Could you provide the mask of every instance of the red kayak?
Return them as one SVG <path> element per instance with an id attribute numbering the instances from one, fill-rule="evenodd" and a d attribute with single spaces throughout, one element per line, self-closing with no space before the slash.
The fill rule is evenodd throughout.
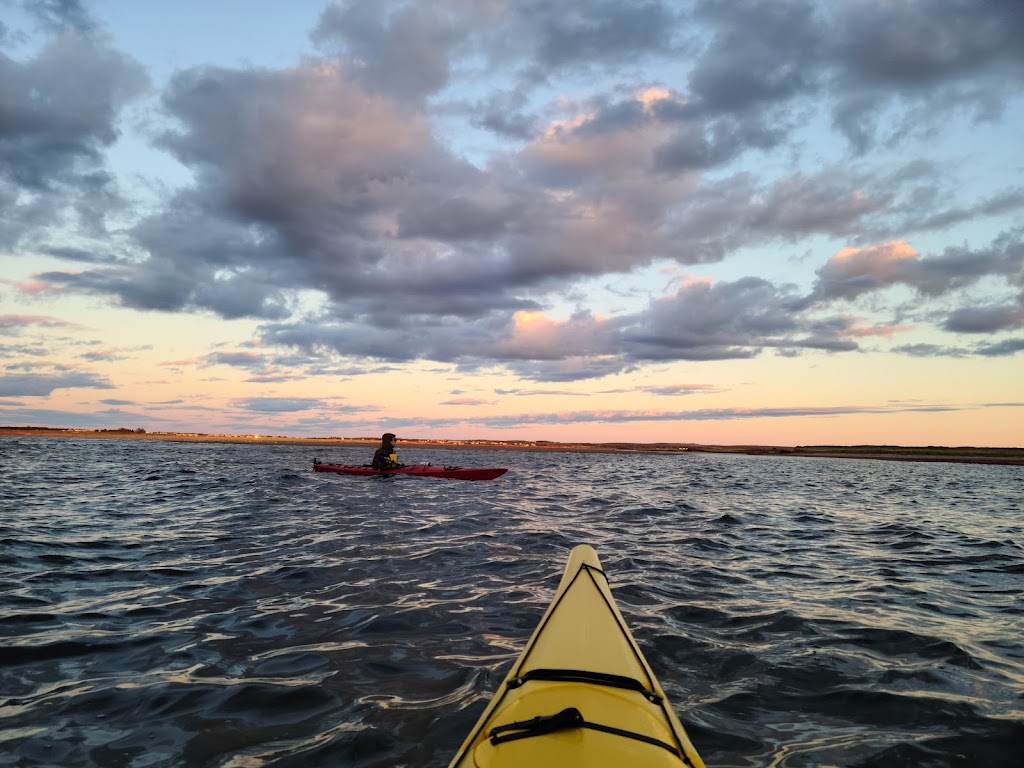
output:
<path id="1" fill-rule="evenodd" d="M 428 477 L 465 480 L 489 480 L 497 478 L 507 472 L 507 468 L 473 468 L 450 466 L 437 466 L 426 464 L 410 465 L 388 470 L 376 470 L 368 465 L 345 465 L 324 463 L 314 460 L 314 470 L 320 472 L 329 472 L 365 476 L 384 476 L 401 474 L 422 477 Z"/>

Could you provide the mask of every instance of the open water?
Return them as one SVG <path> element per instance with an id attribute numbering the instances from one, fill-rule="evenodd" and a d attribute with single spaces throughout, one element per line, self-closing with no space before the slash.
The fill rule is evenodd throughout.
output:
<path id="1" fill-rule="evenodd" d="M 371 451 L 308 446 L 0 437 L 0 766 L 219 766 L 445 766 L 540 619 L 574 544 L 597 547 L 623 613 L 708 766 L 1022 766 L 1024 739 L 1024 467 L 697 454 L 648 455 L 402 450 L 405 462 L 511 467 L 509 474 L 492 482 L 365 478 L 313 473 L 312 458 L 362 464 Z"/>

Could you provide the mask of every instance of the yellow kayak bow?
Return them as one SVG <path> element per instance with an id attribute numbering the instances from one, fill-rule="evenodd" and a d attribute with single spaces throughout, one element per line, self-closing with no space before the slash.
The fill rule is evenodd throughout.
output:
<path id="1" fill-rule="evenodd" d="M 613 598 L 596 552 L 588 544 L 574 547 L 555 596 L 526 647 L 460 749 L 449 768 L 539 768 L 543 766 L 600 768 L 604 766 L 619 768 L 635 766 L 705 768 L 629 630 Z"/>

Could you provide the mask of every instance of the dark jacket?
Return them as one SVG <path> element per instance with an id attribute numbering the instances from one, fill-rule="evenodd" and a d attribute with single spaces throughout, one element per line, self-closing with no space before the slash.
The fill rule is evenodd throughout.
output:
<path id="1" fill-rule="evenodd" d="M 391 469 L 400 466 L 397 461 L 397 454 L 394 453 L 392 448 L 381 446 L 374 454 L 371 465 L 373 469 L 379 470 L 384 469 Z"/>

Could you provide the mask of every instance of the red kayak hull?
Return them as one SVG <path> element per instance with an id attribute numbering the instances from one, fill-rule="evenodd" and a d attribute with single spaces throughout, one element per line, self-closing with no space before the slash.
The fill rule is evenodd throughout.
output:
<path id="1" fill-rule="evenodd" d="M 507 468 L 490 468 L 450 467 L 427 465 L 412 465 L 389 470 L 376 470 L 369 466 L 359 465 L 344 465 L 324 463 L 314 463 L 314 470 L 320 472 L 331 472 L 345 474 L 365 476 L 384 476 L 401 474 L 422 477 L 430 477 L 448 479 L 471 480 L 489 480 L 497 478 L 507 472 Z"/>

